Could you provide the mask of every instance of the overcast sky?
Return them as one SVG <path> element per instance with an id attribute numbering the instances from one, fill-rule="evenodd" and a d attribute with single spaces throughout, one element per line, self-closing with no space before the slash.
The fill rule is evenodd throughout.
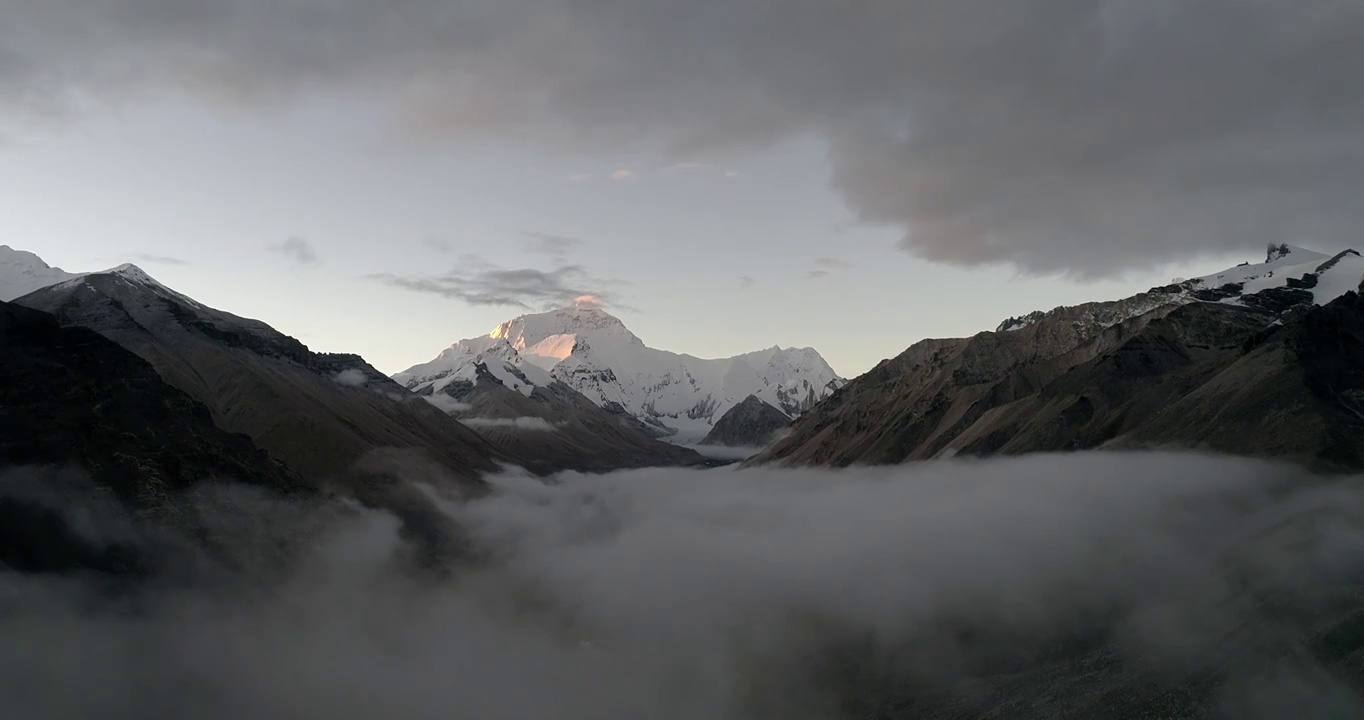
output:
<path id="1" fill-rule="evenodd" d="M 267 321 L 319 350 L 360 352 L 385 371 L 398 371 L 514 315 L 595 293 L 654 347 L 718 357 L 774 344 L 816 346 L 843 375 L 856 375 L 922 337 L 970 334 L 1029 310 L 1123 295 L 1260 256 L 1265 242 L 1291 241 L 1326 251 L 1359 245 L 1364 219 L 1364 4 L 1353 0 L 1030 0 L 861 0 L 461 0 L 0 0 L 0 242 L 34 251 L 70 271 L 131 261 L 205 303 Z"/>

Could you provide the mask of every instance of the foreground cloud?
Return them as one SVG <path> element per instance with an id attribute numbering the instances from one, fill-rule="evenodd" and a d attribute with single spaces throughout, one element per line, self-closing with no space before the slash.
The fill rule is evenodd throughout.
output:
<path id="1" fill-rule="evenodd" d="M 204 576 L 205 560 L 167 555 L 186 568 L 111 602 L 101 581 L 0 573 L 0 691 L 14 717 L 194 715 L 206 719 L 285 716 L 445 718 L 717 718 L 968 717 L 991 711 L 1002 717 L 1195 715 L 1248 718 L 1357 716 L 1364 706 L 1325 666 L 1349 657 L 1351 637 L 1331 624 L 1357 610 L 1364 546 L 1359 478 L 1316 478 L 1277 464 L 1186 455 L 1079 454 L 854 470 L 649 470 L 601 476 L 562 475 L 547 484 L 512 472 L 492 479 L 493 493 L 467 505 L 430 495 L 467 536 L 479 559 L 452 576 L 420 571 L 406 561 L 409 537 L 389 515 L 353 507 L 288 503 L 243 490 L 209 489 L 197 494 L 184 516 L 210 519 L 213 544 L 234 555 L 228 569 Z M 165 540 L 135 530 L 126 516 L 60 498 L 49 477 L 0 476 L 0 501 L 45 493 L 82 528 L 86 542 L 127 548 Z"/>
<path id="2" fill-rule="evenodd" d="M 773 3 L 756 0 L 581 0 L 566 6 L 557 0 L 396 0 L 392 2 L 277 0 L 134 2 L 107 0 L 7 1 L 0 36 L 6 62 L 0 76 L 0 107 L 30 116 L 186 91 L 235 102 L 273 101 L 323 92 L 382 97 L 431 129 L 516 136 L 561 147 L 652 150 L 684 163 L 713 152 L 813 134 L 828 143 L 836 187 L 863 220 L 902 227 L 905 251 L 957 264 L 1008 262 L 1036 271 L 1096 274 L 1287 239 L 1331 248 L 1351 242 L 1364 221 L 1364 99 L 1354 70 L 1364 64 L 1364 11 L 1358 3 L 1333 0 L 1278 2 L 1155 0 L 957 0 Z"/>

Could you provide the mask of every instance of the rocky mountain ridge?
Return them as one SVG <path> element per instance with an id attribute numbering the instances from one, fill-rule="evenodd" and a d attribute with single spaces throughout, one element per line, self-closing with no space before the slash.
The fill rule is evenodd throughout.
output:
<path id="1" fill-rule="evenodd" d="M 1128 447 L 1181 447 L 1294 459 L 1339 468 L 1364 468 L 1364 411 L 1358 367 L 1364 367 L 1364 312 L 1357 292 L 1364 283 L 1364 265 L 1352 250 L 1329 256 L 1289 247 L 1271 253 L 1265 267 L 1249 265 L 1116 301 L 1061 308 L 1004 324 L 1000 330 L 962 339 L 924 340 L 855 380 L 796 422 L 790 435 L 749 462 L 759 463 L 830 465 L 894 463 L 942 457 Z M 1235 279 L 1208 293 L 1210 284 Z"/>

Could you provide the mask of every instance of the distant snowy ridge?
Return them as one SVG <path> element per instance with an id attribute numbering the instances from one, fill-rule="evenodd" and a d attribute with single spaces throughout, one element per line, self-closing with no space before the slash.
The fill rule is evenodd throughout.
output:
<path id="1" fill-rule="evenodd" d="M 0 301 L 8 302 L 45 287 L 80 277 L 79 274 L 66 272 L 60 268 L 50 266 L 35 254 L 12 248 L 7 245 L 0 245 Z"/>
<path id="2" fill-rule="evenodd" d="M 536 386 L 559 380 L 601 407 L 618 406 L 643 421 L 686 440 L 699 439 L 729 409 L 752 394 L 795 418 L 845 383 L 814 349 L 774 347 L 729 358 L 707 359 L 650 348 L 615 317 L 596 306 L 579 306 L 517 317 L 496 327 L 488 336 L 460 341 L 432 361 L 395 375 L 394 380 L 418 392 L 429 386 L 434 391 L 456 379 L 472 380 L 480 364 L 510 387 L 517 386 L 528 394 Z"/>
<path id="3" fill-rule="evenodd" d="M 1329 255 L 1289 245 L 1278 245 L 1269 247 L 1266 262 L 1255 265 L 1245 264 L 1217 273 L 1176 284 L 1182 289 L 1198 294 L 1212 292 L 1226 297 L 1197 297 L 1242 305 L 1255 305 L 1250 296 L 1276 289 L 1304 291 L 1303 300 L 1310 294 L 1311 304 L 1324 305 L 1350 291 L 1358 291 L 1364 278 L 1364 257 L 1352 249 Z"/>
<path id="4" fill-rule="evenodd" d="M 460 341 L 448 348 L 430 362 L 415 366 L 393 376 L 395 381 L 415 392 L 429 390 L 436 395 L 452 383 L 462 381 L 472 383 L 476 381 L 478 368 L 482 367 L 506 387 L 530 396 L 536 387 L 550 385 L 553 381 L 548 371 L 529 363 L 504 339 L 487 336 Z"/>
<path id="5" fill-rule="evenodd" d="M 143 285 L 166 297 L 170 297 L 197 307 L 202 307 L 197 302 L 157 281 L 137 265 L 123 264 L 113 268 L 93 272 L 73 273 L 49 265 L 38 256 L 30 252 L 15 249 L 5 245 L 0 245 L 0 301 L 10 301 L 46 287 L 61 286 L 80 281 L 91 275 L 114 275 L 126 281 Z"/>
<path id="6" fill-rule="evenodd" d="M 1175 282 L 1119 301 L 1092 303 L 1074 308 L 1058 308 L 1050 312 L 1036 311 L 1020 317 L 1007 319 L 996 328 L 996 332 L 1008 332 L 1022 329 L 1058 312 L 1087 308 L 1083 322 L 1091 324 L 1098 328 L 1112 326 L 1165 305 L 1199 302 L 1220 302 L 1280 312 L 1300 305 L 1324 305 L 1351 291 L 1359 292 L 1364 282 L 1364 257 L 1352 249 L 1330 255 L 1287 244 L 1269 245 L 1265 261 L 1258 264 L 1245 263 L 1217 273 Z"/>

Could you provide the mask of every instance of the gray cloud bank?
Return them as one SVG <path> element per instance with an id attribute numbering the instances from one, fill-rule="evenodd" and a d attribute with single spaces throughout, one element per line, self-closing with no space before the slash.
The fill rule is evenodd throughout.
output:
<path id="1" fill-rule="evenodd" d="M 655 151 L 680 161 L 810 134 L 828 142 L 836 187 L 861 219 L 903 228 L 902 248 L 925 258 L 966 265 L 1005 262 L 1035 271 L 1094 275 L 1275 241 L 1296 241 L 1332 248 L 1354 242 L 1364 216 L 1364 98 L 1356 74 L 1364 62 L 1364 4 L 1342 0 L 1024 0 L 868 0 L 856 3 L 746 0 L 470 0 L 396 0 L 389 2 L 286 0 L 0 0 L 0 102 L 13 113 L 50 115 L 170 91 L 267 106 L 294 98 L 368 95 L 401 106 L 404 120 L 421 130 L 514 135 L 557 146 Z"/>
<path id="2" fill-rule="evenodd" d="M 479 550 L 480 563 L 454 575 L 415 573 L 403 561 L 405 542 L 391 515 L 355 508 L 304 508 L 243 490 L 213 490 L 198 497 L 194 512 L 219 521 L 206 535 L 233 556 L 232 570 L 174 574 L 135 590 L 94 578 L 21 575 L 0 570 L 0 695 L 12 717 L 258 717 L 701 718 L 965 717 L 994 704 L 1000 717 L 1044 716 L 1059 707 L 1094 716 L 1181 715 L 1182 686 L 1214 717 L 1357 717 L 1360 701 L 1323 665 L 1335 651 L 1318 627 L 1357 609 L 1364 554 L 1359 478 L 1317 479 L 1281 465 L 1184 455 L 1086 454 L 839 471 L 659 469 L 600 476 L 563 475 L 548 484 L 512 472 L 493 479 L 494 493 L 465 505 L 435 498 Z M 62 501 L 59 505 L 91 544 L 137 542 L 126 517 Z M 0 474 L 0 502 L 28 492 L 51 492 L 50 478 Z M 1122 704 L 1155 695 L 1168 704 L 1144 714 Z"/>

